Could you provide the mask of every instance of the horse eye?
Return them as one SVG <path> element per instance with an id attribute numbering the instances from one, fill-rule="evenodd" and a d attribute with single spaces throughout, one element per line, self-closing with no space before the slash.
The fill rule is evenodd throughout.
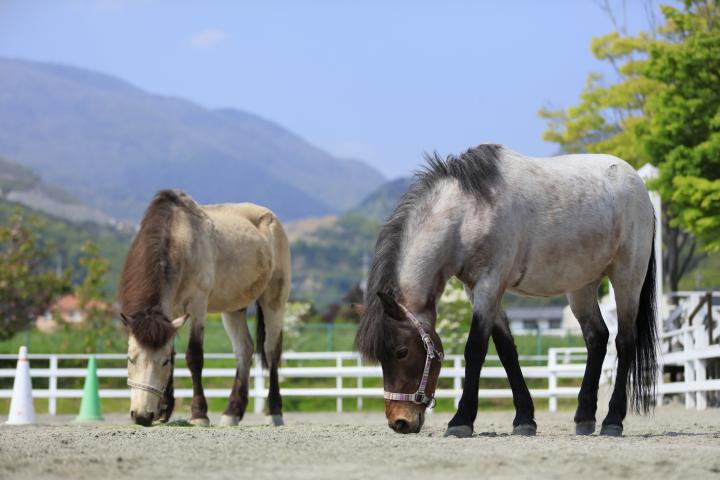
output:
<path id="1" fill-rule="evenodd" d="M 135 359 L 134 359 L 130 357 L 127 358 L 129 363 L 134 364 L 135 364 Z"/>
<path id="2" fill-rule="evenodd" d="M 170 358 L 167 358 L 162 364 L 163 367 L 167 365 L 170 361 Z"/>
<path id="3" fill-rule="evenodd" d="M 407 348 L 403 347 L 396 351 L 396 358 L 401 359 L 407 357 L 408 353 L 409 352 Z"/>

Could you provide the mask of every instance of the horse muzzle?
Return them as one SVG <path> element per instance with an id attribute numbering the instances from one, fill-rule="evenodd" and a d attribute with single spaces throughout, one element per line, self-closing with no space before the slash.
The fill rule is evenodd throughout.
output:
<path id="1" fill-rule="evenodd" d="M 151 425 L 156 415 L 152 412 L 146 413 L 138 413 L 133 410 L 130 413 L 131 418 L 136 424 L 147 427 Z"/>
<path id="2" fill-rule="evenodd" d="M 388 417 L 388 426 L 397 433 L 405 434 L 412 433 L 419 433 L 424 423 L 424 412 L 420 411 L 413 415 L 398 415 L 393 418 Z"/>

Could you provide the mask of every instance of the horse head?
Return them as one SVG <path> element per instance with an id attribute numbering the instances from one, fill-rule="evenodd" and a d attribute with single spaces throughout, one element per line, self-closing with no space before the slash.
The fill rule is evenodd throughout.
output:
<path id="1" fill-rule="evenodd" d="M 173 340 L 177 331 L 187 320 L 188 314 L 171 321 L 159 307 L 153 307 L 129 316 L 121 315 L 123 322 L 129 329 L 128 348 L 128 385 L 131 389 L 131 417 L 135 423 L 146 426 L 150 425 L 154 419 L 161 419 L 161 413 L 169 406 L 164 405 L 168 386 L 172 380 L 172 373 L 174 362 Z M 165 417 L 169 418 L 170 412 Z"/>
<path id="2" fill-rule="evenodd" d="M 434 393 L 436 388 L 443 356 L 442 343 L 431 323 L 420 319 L 389 295 L 379 291 L 378 296 L 382 304 L 382 314 L 390 319 L 381 319 L 385 327 L 383 353 L 377 356 L 382 366 L 385 395 L 385 411 L 389 427 L 399 433 L 418 433 L 424 422 L 426 407 L 434 405 Z"/>

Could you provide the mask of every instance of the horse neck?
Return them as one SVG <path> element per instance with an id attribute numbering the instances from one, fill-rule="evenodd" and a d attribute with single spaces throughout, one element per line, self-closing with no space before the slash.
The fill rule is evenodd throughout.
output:
<path id="1" fill-rule="evenodd" d="M 449 278 L 456 274 L 462 264 L 458 222 L 463 221 L 459 215 L 446 215 L 441 208 L 422 216 L 422 219 L 415 221 L 411 218 L 406 228 L 397 270 L 398 288 L 399 297 L 405 302 L 407 308 L 414 313 L 432 317 L 432 323 L 434 323 L 437 303 Z"/>

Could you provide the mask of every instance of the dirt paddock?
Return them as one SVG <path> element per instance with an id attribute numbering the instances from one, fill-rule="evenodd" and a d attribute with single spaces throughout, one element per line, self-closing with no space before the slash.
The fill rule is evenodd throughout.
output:
<path id="1" fill-rule="evenodd" d="M 121 416 L 112 416 L 100 425 L 73 425 L 70 418 L 39 417 L 42 424 L 29 426 L 0 426 L 0 479 L 52 478 L 137 479 L 180 478 L 329 479 L 522 478 L 588 479 L 593 478 L 720 478 L 720 410 L 688 411 L 681 407 L 664 407 L 649 418 L 631 416 L 626 423 L 625 438 L 577 437 L 573 435 L 572 413 L 538 413 L 538 436 L 530 438 L 510 436 L 512 416 L 511 412 L 479 412 L 475 436 L 469 439 L 441 438 L 449 415 L 432 414 L 420 434 L 403 436 L 389 431 L 382 414 L 286 414 L 286 427 L 276 428 L 264 425 L 264 417 L 251 415 L 238 427 L 160 427 L 144 428 L 131 425 Z"/>

